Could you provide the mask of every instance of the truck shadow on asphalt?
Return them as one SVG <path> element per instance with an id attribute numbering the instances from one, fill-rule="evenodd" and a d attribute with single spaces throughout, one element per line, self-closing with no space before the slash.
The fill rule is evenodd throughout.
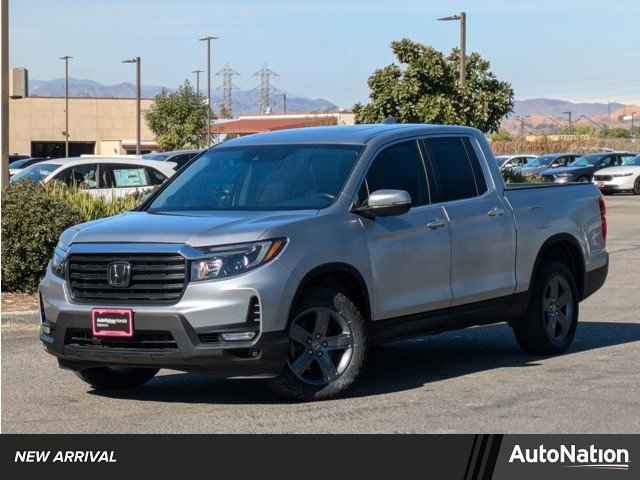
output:
<path id="1" fill-rule="evenodd" d="M 545 358 L 531 356 L 521 351 L 516 342 L 510 327 L 505 324 L 474 328 L 391 343 L 374 348 L 369 357 L 367 367 L 360 379 L 348 393 L 347 398 L 362 397 L 411 390 L 435 382 L 499 368 L 522 367 L 535 368 L 541 365 Z M 288 403 L 278 399 L 267 387 L 263 380 L 216 380 L 203 375 L 172 372 L 159 375 L 146 385 L 130 391 L 91 391 L 92 394 L 124 399 L 132 399 L 140 401 L 206 404 L 267 404 Z M 640 323 L 585 322 L 579 324 L 575 340 L 567 355 L 594 350 L 606 347 L 640 341 Z"/>

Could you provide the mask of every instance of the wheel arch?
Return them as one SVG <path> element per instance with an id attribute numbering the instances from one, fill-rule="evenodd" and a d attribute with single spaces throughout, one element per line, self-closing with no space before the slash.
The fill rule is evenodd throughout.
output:
<path id="1" fill-rule="evenodd" d="M 531 276 L 529 289 L 533 285 L 539 270 L 545 261 L 556 260 L 563 262 L 573 271 L 578 291 L 580 301 L 584 298 L 585 286 L 585 273 L 586 269 L 583 251 L 578 240 L 572 235 L 568 233 L 561 233 L 552 236 L 545 241 L 539 250 L 535 261 Z"/>
<path id="2" fill-rule="evenodd" d="M 366 282 L 362 274 L 353 266 L 347 263 L 339 262 L 333 262 L 317 266 L 305 274 L 298 286 L 289 307 L 288 316 L 288 320 L 290 320 L 291 314 L 296 305 L 301 301 L 310 290 L 315 287 L 334 287 L 338 286 L 350 295 L 352 301 L 361 309 L 361 313 L 367 321 L 371 319 L 371 308 L 369 292 Z"/>

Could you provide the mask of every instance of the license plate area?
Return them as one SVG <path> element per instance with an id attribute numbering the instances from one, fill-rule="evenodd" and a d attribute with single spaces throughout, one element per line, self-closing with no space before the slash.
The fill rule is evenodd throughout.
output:
<path id="1" fill-rule="evenodd" d="M 133 337 L 133 309 L 92 309 L 91 314 L 92 332 L 93 336 L 98 338 L 111 337 Z"/>

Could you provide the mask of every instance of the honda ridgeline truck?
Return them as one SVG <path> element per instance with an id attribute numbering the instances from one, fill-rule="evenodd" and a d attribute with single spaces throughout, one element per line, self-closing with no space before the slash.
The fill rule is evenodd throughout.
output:
<path id="1" fill-rule="evenodd" d="M 383 341 L 499 322 L 509 322 L 522 349 L 536 356 L 566 352 L 575 336 L 580 302 L 602 286 L 608 271 L 606 204 L 592 183 L 505 186 L 490 148 L 481 132 L 466 127 L 386 124 L 309 128 L 254 135 L 227 141 L 195 158 L 134 211 L 68 228 L 62 235 L 40 286 L 41 341 L 63 368 L 73 370 L 95 389 L 136 387 L 151 379 L 162 368 L 202 372 L 225 378 L 269 378 L 276 392 L 299 401 L 332 397 L 346 390 L 362 371 L 369 347 Z"/>

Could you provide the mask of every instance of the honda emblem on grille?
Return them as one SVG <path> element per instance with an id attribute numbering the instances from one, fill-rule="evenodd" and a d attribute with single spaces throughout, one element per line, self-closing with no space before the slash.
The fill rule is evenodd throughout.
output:
<path id="1" fill-rule="evenodd" d="M 131 275 L 131 263 L 122 261 L 124 262 L 113 262 L 108 265 L 108 269 L 107 274 L 108 284 L 113 287 L 128 287 L 130 283 Z"/>

